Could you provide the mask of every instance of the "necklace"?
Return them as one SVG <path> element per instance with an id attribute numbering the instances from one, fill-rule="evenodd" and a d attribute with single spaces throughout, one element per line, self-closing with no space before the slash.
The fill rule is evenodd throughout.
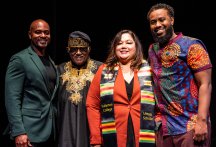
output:
<path id="1" fill-rule="evenodd" d="M 80 92 L 86 85 L 87 81 L 89 81 L 91 82 L 94 76 L 94 73 L 91 72 L 96 69 L 96 65 L 92 60 L 88 60 L 86 69 L 82 69 L 72 68 L 72 64 L 71 62 L 67 62 L 64 67 L 65 71 L 61 76 L 63 83 L 67 82 L 66 85 L 66 90 L 71 94 L 69 98 L 70 101 L 71 99 L 71 102 L 77 105 L 78 103 L 82 101 L 83 96 L 80 93 Z"/>

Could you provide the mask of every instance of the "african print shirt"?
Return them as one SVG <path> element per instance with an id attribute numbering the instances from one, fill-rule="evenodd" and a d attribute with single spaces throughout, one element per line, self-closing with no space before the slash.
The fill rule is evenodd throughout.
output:
<path id="1" fill-rule="evenodd" d="M 152 44 L 149 49 L 149 59 L 151 67 L 152 67 L 154 83 L 154 88 L 156 103 L 157 114 L 155 119 L 158 127 L 162 122 L 163 135 L 175 135 L 184 133 L 193 129 L 195 123 L 197 119 L 198 107 L 198 87 L 195 81 L 194 73 L 208 69 L 212 67 L 206 48 L 202 41 L 191 37 L 184 36 L 180 32 L 177 37 L 172 40 L 163 48 L 159 48 L 159 44 Z"/>

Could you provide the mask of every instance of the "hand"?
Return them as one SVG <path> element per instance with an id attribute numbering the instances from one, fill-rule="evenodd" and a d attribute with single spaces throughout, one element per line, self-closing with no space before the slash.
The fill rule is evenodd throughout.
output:
<path id="1" fill-rule="evenodd" d="M 195 123 L 194 134 L 193 139 L 198 142 L 204 141 L 207 137 L 208 130 L 207 127 L 207 122 L 205 121 L 197 121 L 196 125 Z"/>
<path id="2" fill-rule="evenodd" d="M 32 146 L 29 140 L 27 135 L 25 134 L 24 134 L 17 136 L 15 139 L 15 141 L 16 147 L 31 147 Z"/>

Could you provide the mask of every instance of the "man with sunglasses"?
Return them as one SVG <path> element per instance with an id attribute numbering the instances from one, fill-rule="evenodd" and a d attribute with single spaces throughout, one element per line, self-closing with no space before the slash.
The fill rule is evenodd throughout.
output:
<path id="1" fill-rule="evenodd" d="M 86 33 L 79 31 L 73 31 L 69 36 L 67 51 L 70 57 L 70 61 L 60 64 L 58 68 L 60 75 L 60 81 L 58 97 L 58 116 L 59 138 L 58 147 L 86 147 L 90 146 L 89 139 L 89 131 L 86 113 L 86 98 L 90 84 L 98 68 L 102 63 L 97 61 L 90 58 L 91 45 L 90 47 L 91 42 L 90 38 Z"/>

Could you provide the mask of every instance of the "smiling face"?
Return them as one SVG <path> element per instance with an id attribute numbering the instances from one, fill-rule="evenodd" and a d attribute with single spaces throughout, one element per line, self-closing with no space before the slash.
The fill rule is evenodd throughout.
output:
<path id="1" fill-rule="evenodd" d="M 174 35 L 173 26 L 174 22 L 174 18 L 169 15 L 167 10 L 165 9 L 157 9 L 153 11 L 149 14 L 150 27 L 152 35 L 155 41 L 155 42 L 159 42 L 161 44 L 167 43 L 173 36 Z"/>
<path id="2" fill-rule="evenodd" d="M 84 40 L 85 39 L 79 38 L 69 38 L 68 45 L 67 49 L 72 63 L 73 65 L 74 66 L 78 68 L 82 68 L 86 63 L 89 57 L 90 49 L 89 43 Z"/>
<path id="3" fill-rule="evenodd" d="M 120 40 L 116 46 L 115 51 L 117 57 L 119 61 L 120 62 L 124 64 L 128 63 L 129 62 L 134 58 L 136 50 L 136 47 L 135 42 L 132 37 L 129 33 L 123 33 Z"/>
<path id="4" fill-rule="evenodd" d="M 50 28 L 47 22 L 46 22 L 42 20 L 37 20 L 33 22 L 30 27 L 29 33 L 29 37 L 31 40 L 32 44 L 35 48 L 39 50 L 44 49 L 47 47 L 50 42 L 51 39 L 50 34 Z"/>
<path id="5" fill-rule="evenodd" d="M 87 47 L 83 48 L 70 48 L 69 54 L 70 56 L 70 58 L 73 64 L 74 65 L 79 68 L 83 68 L 81 67 L 84 66 L 87 61 L 88 57 L 89 59 L 89 55 L 90 49 Z"/>

